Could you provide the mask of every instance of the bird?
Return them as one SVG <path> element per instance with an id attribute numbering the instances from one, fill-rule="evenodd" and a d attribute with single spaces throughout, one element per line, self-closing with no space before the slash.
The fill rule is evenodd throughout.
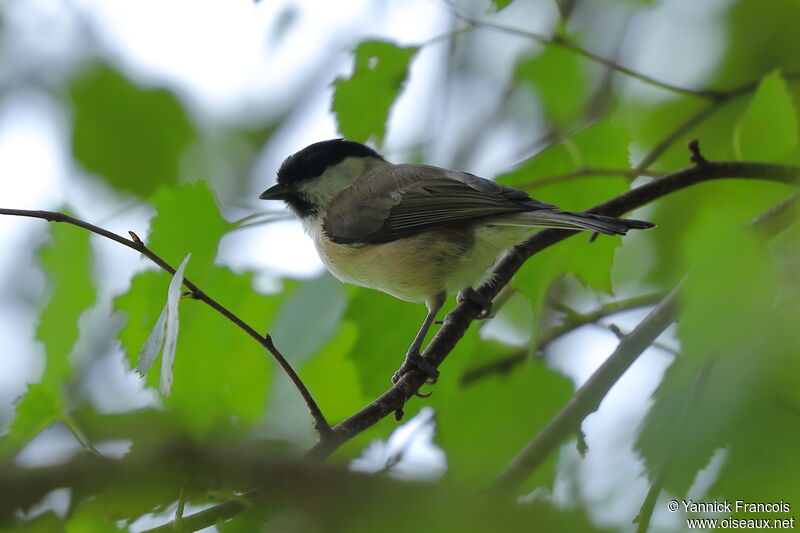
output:
<path id="1" fill-rule="evenodd" d="M 646 229 L 655 226 L 651 222 L 560 210 L 556 206 L 531 198 L 527 193 L 469 173 L 421 164 L 393 164 L 365 144 L 339 138 L 314 143 L 287 157 L 278 169 L 276 184 L 258 196 L 263 200 L 282 200 L 299 220 L 314 243 L 321 260 L 333 276 L 343 282 L 378 290 L 405 301 L 424 303 L 426 315 L 406 354 L 403 364 L 391 379 L 394 384 L 411 368 L 418 367 L 434 384 L 439 374 L 434 365 L 422 358 L 420 351 L 426 335 L 449 294 L 457 293 L 459 301 L 468 298 L 477 301 L 488 315 L 490 302 L 483 301 L 471 287 L 486 276 L 488 270 L 505 251 L 520 243 L 537 228 L 584 230 L 607 235 L 624 235 L 630 229 Z"/>

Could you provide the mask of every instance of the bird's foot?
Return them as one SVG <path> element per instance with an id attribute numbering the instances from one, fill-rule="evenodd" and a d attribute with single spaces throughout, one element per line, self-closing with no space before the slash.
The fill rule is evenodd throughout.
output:
<path id="1" fill-rule="evenodd" d="M 492 309 L 493 311 L 493 304 L 491 300 L 483 296 L 470 287 L 466 287 L 457 294 L 456 299 L 459 304 L 466 300 L 471 301 L 481 307 L 481 311 L 476 319 L 481 320 L 493 318 Z"/>
<path id="2" fill-rule="evenodd" d="M 419 369 L 427 376 L 426 383 L 432 385 L 436 383 L 439 376 L 439 372 L 436 367 L 420 355 L 419 352 L 408 352 L 402 365 L 394 374 L 392 378 L 392 383 L 395 384 L 408 372 L 414 368 Z M 425 394 L 417 393 L 414 394 L 419 397 L 428 397 L 431 393 Z"/>

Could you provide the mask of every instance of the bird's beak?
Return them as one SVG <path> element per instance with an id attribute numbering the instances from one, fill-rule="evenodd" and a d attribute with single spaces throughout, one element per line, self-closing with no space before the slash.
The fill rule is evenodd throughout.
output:
<path id="1" fill-rule="evenodd" d="M 277 184 L 264 191 L 259 197 L 259 199 L 266 200 L 284 200 L 288 197 L 289 193 L 288 188 L 283 184 Z"/>

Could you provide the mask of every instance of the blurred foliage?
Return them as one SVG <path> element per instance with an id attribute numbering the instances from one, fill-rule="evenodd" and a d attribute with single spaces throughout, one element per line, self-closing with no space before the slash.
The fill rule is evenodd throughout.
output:
<path id="1" fill-rule="evenodd" d="M 332 110 L 338 119 L 340 130 L 345 137 L 354 141 L 365 142 L 371 138 L 380 145 L 385 133 L 385 126 L 392 105 L 405 83 L 408 73 L 408 64 L 419 49 L 415 47 L 399 47 L 391 43 L 376 41 L 369 41 L 360 44 L 354 52 L 354 71 L 349 79 L 338 79 L 334 82 L 335 90 L 332 106 Z"/>
<path id="2" fill-rule="evenodd" d="M 734 134 L 734 147 L 737 159 L 770 161 L 778 159 L 778 156 L 792 155 L 798 145 L 798 127 L 796 114 L 785 82 L 778 71 L 763 78 L 748 107 L 736 127 Z"/>
<path id="3" fill-rule="evenodd" d="M 263 348 L 203 304 L 189 300 L 181 304 L 179 337 L 174 369 L 175 379 L 172 393 L 164 402 L 181 414 L 180 419 L 191 433 L 200 436 L 212 428 L 228 430 L 255 422 L 265 410 L 272 369 L 265 357 Z M 219 216 L 211 192 L 203 183 L 160 189 L 153 200 L 158 214 L 153 220 L 148 245 L 175 267 L 186 253 L 193 253 L 185 276 L 198 285 L 218 294 L 221 301 L 240 317 L 264 331 L 275 313 L 282 296 L 264 297 L 253 291 L 250 275 L 237 275 L 226 268 L 214 266 L 219 239 L 232 227 Z M 116 300 L 115 307 L 125 315 L 126 325 L 120 333 L 120 339 L 132 366 L 163 307 L 170 278 L 162 272 L 149 271 L 136 276 L 132 281 L 131 290 Z M 158 385 L 158 376 L 155 367 L 148 377 L 149 384 Z"/>
<path id="4" fill-rule="evenodd" d="M 160 184 L 175 184 L 179 175 L 179 164 L 184 152 L 195 139 L 197 134 L 186 111 L 175 96 L 165 89 L 142 89 L 105 64 L 101 65 L 85 70 L 70 86 L 69 95 L 73 110 L 73 151 L 75 159 L 88 171 L 104 179 L 114 188 L 148 198 Z"/>
<path id="5" fill-rule="evenodd" d="M 560 127 L 568 126 L 579 120 L 584 113 L 583 106 L 589 89 L 587 65 L 584 59 L 571 51 L 556 47 L 548 47 L 521 59 L 517 64 L 515 76 L 518 84 L 525 86 L 525 82 L 532 84 L 541 101 L 542 108 L 554 125 Z"/>
<path id="6" fill-rule="evenodd" d="M 45 349 L 46 360 L 44 372 L 39 382 L 28 386 L 26 394 L 18 400 L 16 414 L 7 432 L 0 440 L 0 461 L 7 461 L 47 426 L 62 418 L 64 408 L 61 390 L 71 378 L 71 367 L 76 358 L 73 348 L 79 337 L 79 318 L 94 301 L 94 288 L 90 270 L 91 253 L 89 243 L 89 234 L 64 225 L 54 225 L 50 228 L 52 240 L 41 249 L 40 256 L 42 264 L 48 274 L 48 293 L 45 304 L 40 314 L 40 322 L 37 334 Z"/>
<path id="7" fill-rule="evenodd" d="M 751 227 L 748 222 L 794 193 L 790 186 L 746 179 L 708 182 L 664 197 L 633 216 L 657 222 L 658 229 L 624 238 L 576 236 L 533 256 L 512 282 L 517 305 L 502 309 L 510 324 L 522 325 L 532 339 L 488 338 L 480 324 L 473 324 L 441 367 L 442 374 L 429 399 L 412 399 L 404 409 L 408 419 L 426 405 L 435 408 L 435 442 L 447 460 L 447 474 L 431 483 L 390 480 L 411 452 L 410 436 L 370 475 L 346 470 L 348 460 L 395 441 L 398 423 L 389 416 L 345 444 L 324 467 L 296 460 L 314 443 L 311 418 L 289 381 L 260 344 L 199 300 L 182 299 L 172 394 L 151 408 L 114 412 L 87 394 L 84 380 L 95 361 L 110 353 L 129 373 L 166 300 L 169 273 L 151 268 L 134 275 L 121 295 L 95 290 L 111 272 L 100 272 L 87 231 L 55 223 L 37 264 L 47 279 L 35 336 L 46 354 L 43 375 L 28 386 L 0 443 L 0 532 L 138 531 L 169 520 L 186 503 L 186 516 L 174 531 L 194 531 L 198 506 L 224 503 L 243 507 L 232 519 L 210 520 L 221 533 L 272 531 L 598 531 L 601 523 L 629 529 L 633 516 L 606 517 L 611 488 L 600 504 L 569 490 L 567 506 L 555 487 L 576 487 L 586 479 L 561 453 L 553 453 L 517 493 L 533 491 L 524 503 L 488 498 L 482 490 L 575 394 L 571 381 L 534 353 L 536 342 L 575 318 L 565 302 L 604 302 L 622 295 L 669 291 L 680 281 L 679 349 L 659 385 L 633 445 L 643 476 L 671 499 L 783 501 L 800 508 L 800 465 L 795 458 L 800 442 L 800 236 L 796 207 L 778 230 Z M 272 294 L 254 289 L 254 274 L 219 265 L 219 241 L 236 228 L 222 216 L 247 190 L 240 175 L 257 164 L 254 144 L 270 144 L 293 115 L 282 109 L 262 125 L 229 126 L 214 142 L 177 94 L 132 80 L 121 62 L 79 68 L 57 93 L 70 113 L 73 162 L 117 194 L 153 211 L 146 246 L 174 267 L 191 252 L 186 277 L 261 334 L 269 333 L 308 387 L 331 423 L 342 421 L 385 391 L 424 315 L 424 308 L 373 291 L 343 286 L 327 275 L 314 280 L 274 280 Z M 507 86 L 498 83 L 496 103 L 480 131 L 503 132 L 509 117 L 530 125 L 544 121 L 547 144 L 497 180 L 569 210 L 583 210 L 620 194 L 654 174 L 689 167 L 688 140 L 699 138 L 706 159 L 799 163 L 797 108 L 800 100 L 800 4 L 795 0 L 733 0 L 723 10 L 724 43 L 715 62 L 699 78 L 712 97 L 652 87 L 644 94 L 628 88 L 642 82 L 617 71 L 606 85 L 608 70 L 566 46 L 543 45 L 536 37 L 515 58 Z M 333 85 L 331 108 L 343 137 L 382 145 L 391 111 L 422 48 L 369 39 L 352 47 L 352 75 L 323 81 Z M 595 23 L 602 16 L 647 17 L 670 0 L 622 0 L 611 2 L 565 1 L 551 34 L 570 36 L 570 43 L 597 43 Z M 446 101 L 449 88 L 485 75 L 474 35 L 503 29 L 475 26 L 450 35 L 447 53 L 456 60 L 444 68 L 435 101 Z M 19 455 L 43 430 L 57 425 L 69 427 L 85 452 L 38 467 L 25 466 Z M 531 0 L 485 2 L 481 19 L 506 24 L 504 17 Z M 129 441 L 122 459 L 98 458 L 90 444 Z M 508 360 L 516 361 L 467 384 L 461 380 L 466 371 Z M 474 130 L 456 133 L 454 153 L 473 150 Z M 42 504 L 58 487 L 69 489 L 65 510 Z M 297 13 L 287 11 L 265 41 L 278 41 Z M 622 41 L 621 62 L 635 55 L 635 32 Z M 159 378 L 156 364 L 143 381 L 155 394 Z M 606 95 L 607 105 L 593 106 L 598 90 Z M 110 310 L 102 323 L 86 315 Z M 616 492 L 631 492 L 610 478 Z M 637 507 L 645 493 L 629 496 Z M 656 64 L 647 74 L 661 80 Z"/>
<path id="8" fill-rule="evenodd" d="M 492 0 L 492 4 L 495 6 L 498 11 L 503 9 L 513 2 L 511 1 L 513 0 Z"/>

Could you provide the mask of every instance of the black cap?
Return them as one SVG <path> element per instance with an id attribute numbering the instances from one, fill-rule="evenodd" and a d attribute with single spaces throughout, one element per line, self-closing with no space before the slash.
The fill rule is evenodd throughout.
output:
<path id="1" fill-rule="evenodd" d="M 376 151 L 362 144 L 340 138 L 314 143 L 288 157 L 282 164 L 277 174 L 277 183 L 284 186 L 293 185 L 320 176 L 326 169 L 339 163 L 348 157 L 371 157 L 383 159 Z"/>

